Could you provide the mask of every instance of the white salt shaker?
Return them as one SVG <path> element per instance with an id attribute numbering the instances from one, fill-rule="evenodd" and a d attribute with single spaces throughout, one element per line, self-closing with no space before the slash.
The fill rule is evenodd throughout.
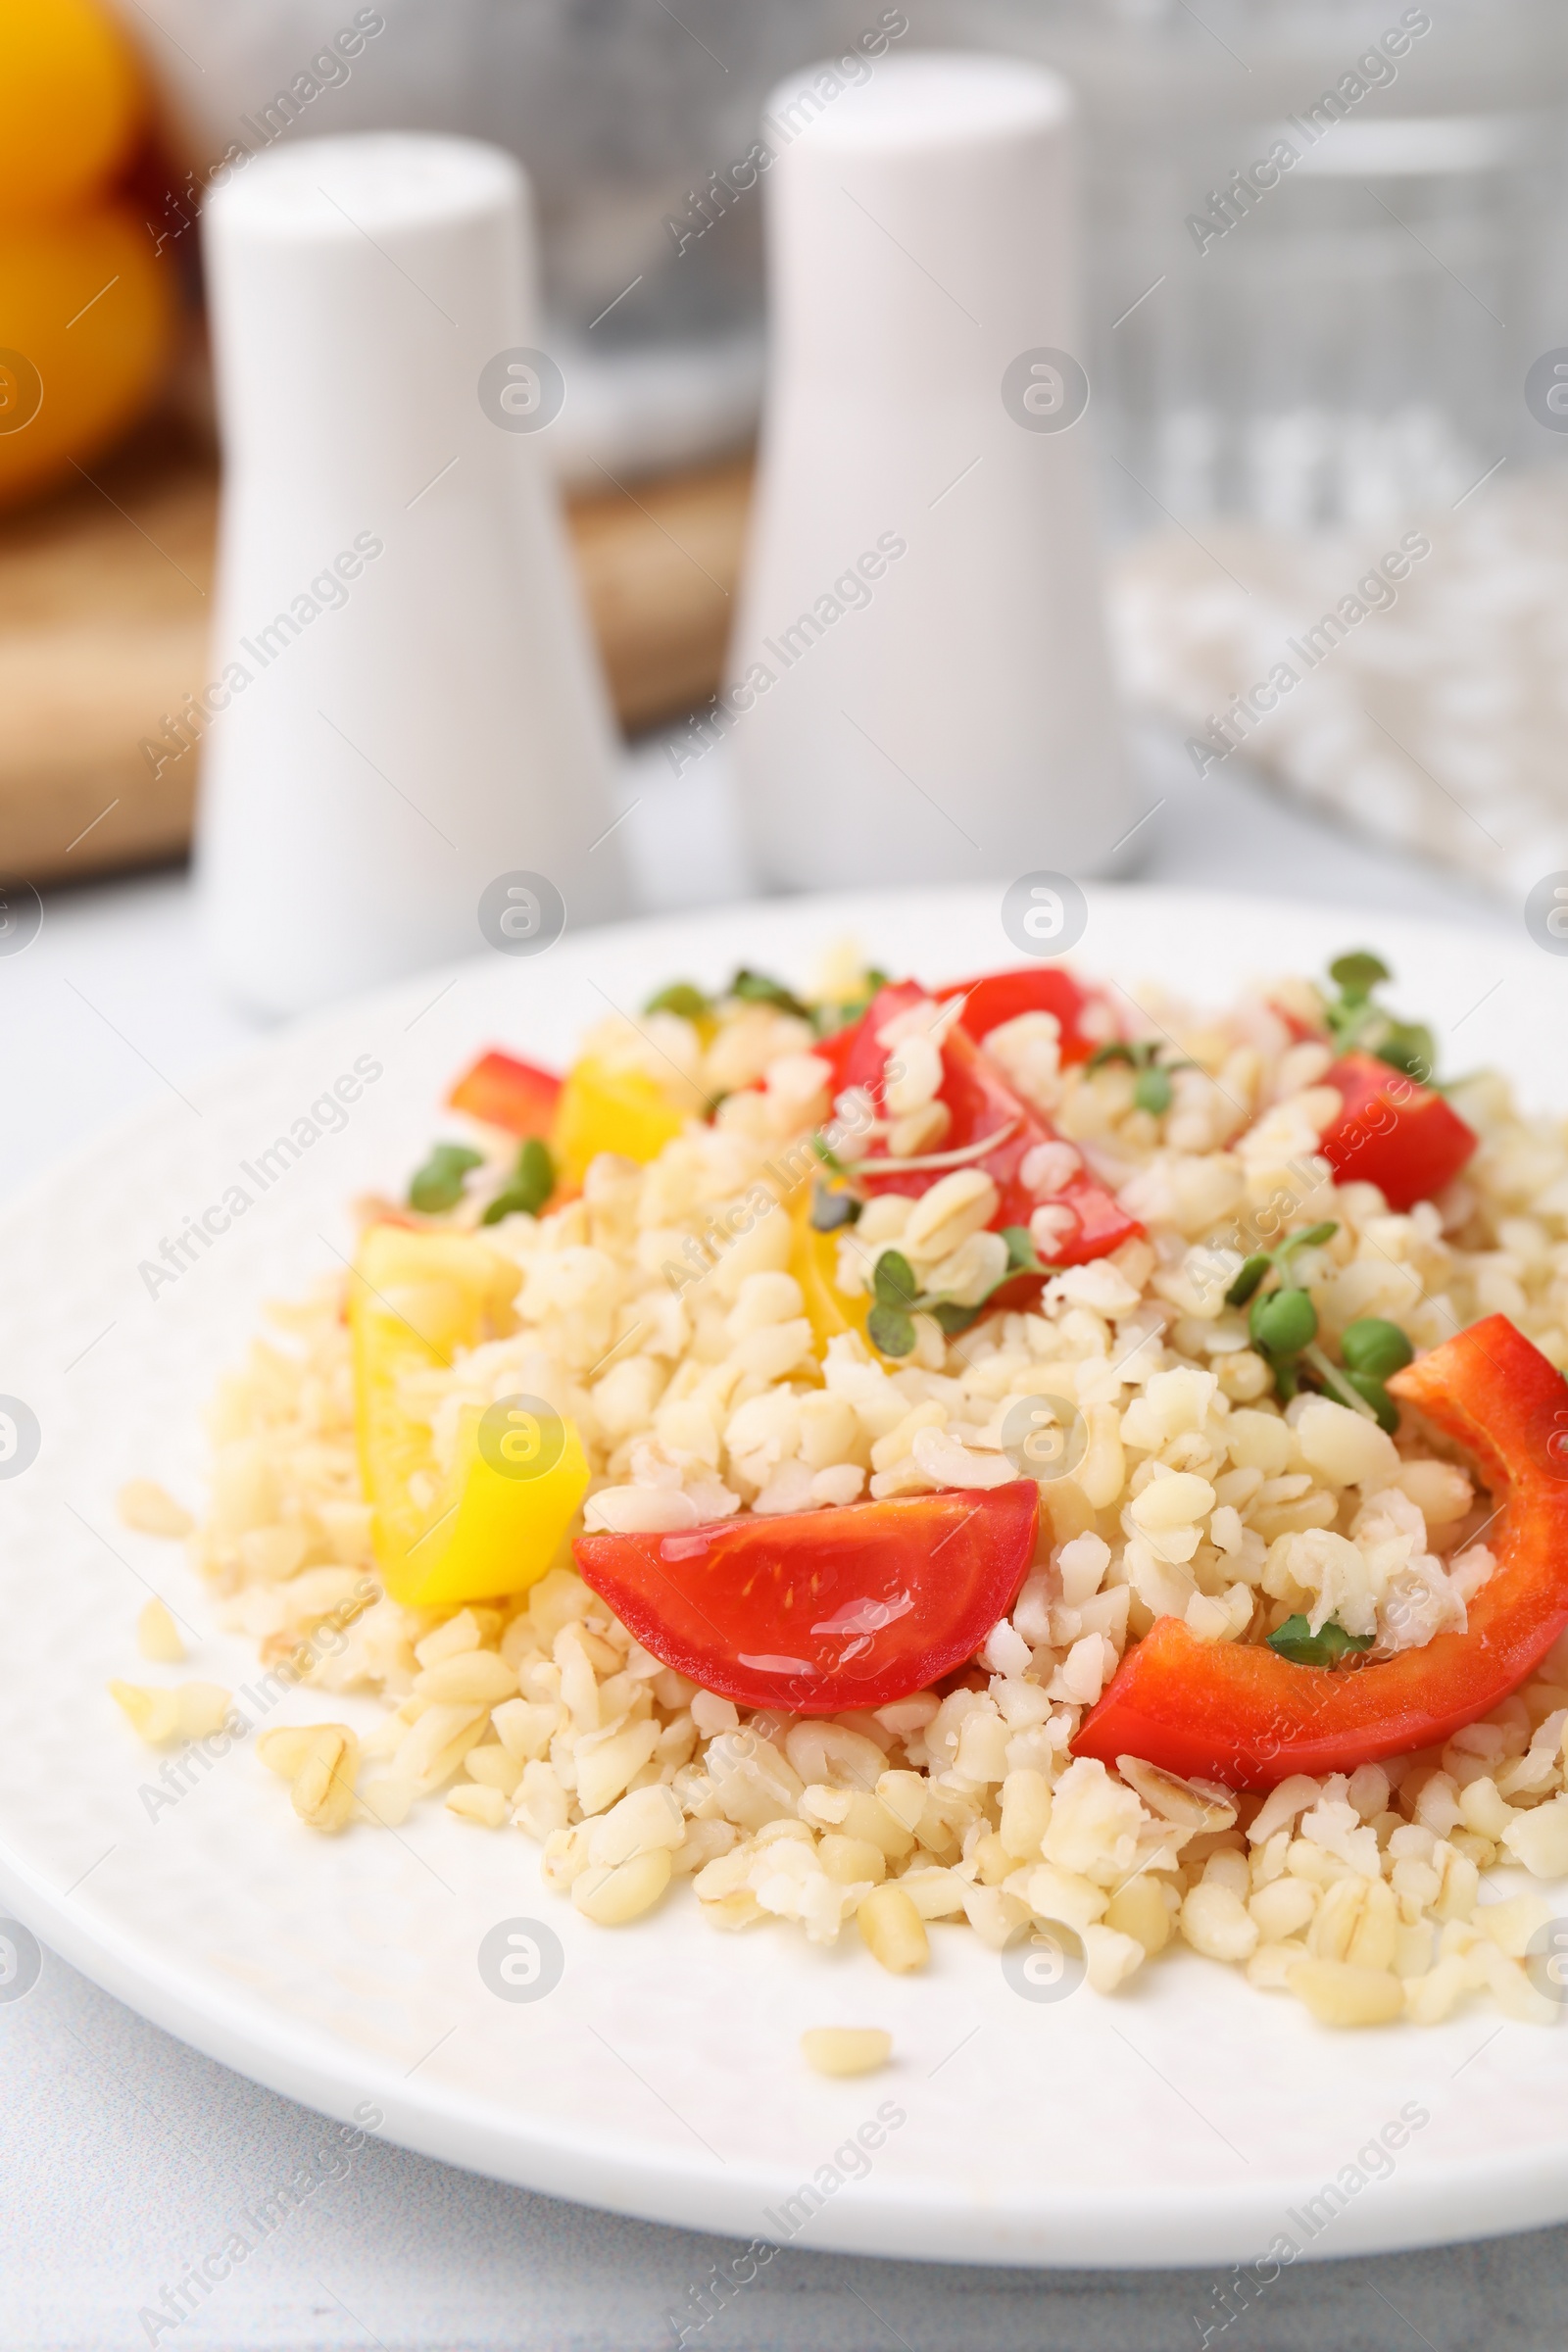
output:
<path id="1" fill-rule="evenodd" d="M 534 954 L 564 929 L 619 914 L 626 895 L 611 794 L 614 738 L 548 466 L 548 427 L 565 396 L 559 369 L 534 344 L 534 252 L 524 174 L 504 152 L 461 138 L 391 134 L 291 142 L 250 162 L 208 201 L 204 226 L 225 472 L 211 680 L 189 723 L 206 728 L 197 861 L 210 950 L 225 982 L 257 1007 L 284 1013 L 483 946 Z"/>
<path id="2" fill-rule="evenodd" d="M 923 53 L 878 58 L 858 82 L 813 68 L 773 91 L 761 126 L 774 157 L 765 176 L 772 337 L 760 477 L 745 581 L 722 697 L 707 723 L 730 738 L 746 824 L 765 879 L 790 888 L 1098 872 L 1134 822 L 1103 623 L 1077 293 L 1069 88 L 1054 74 L 995 56 Z"/>

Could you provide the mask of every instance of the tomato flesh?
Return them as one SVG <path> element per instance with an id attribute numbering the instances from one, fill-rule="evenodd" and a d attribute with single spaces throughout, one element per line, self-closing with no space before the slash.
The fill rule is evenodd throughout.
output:
<path id="1" fill-rule="evenodd" d="M 1202 1642 L 1177 1618 L 1161 1618 L 1133 1649 L 1073 1741 L 1075 1752 L 1110 1763 L 1128 1753 L 1180 1774 L 1218 1780 L 1232 1787 L 1266 1788 L 1296 1773 L 1351 1772 L 1362 1763 L 1438 1744 L 1493 1709 L 1526 1679 L 1568 1625 L 1568 1381 L 1499 1313 L 1473 1325 L 1391 1380 L 1390 1389 L 1473 1455 L 1500 1509 L 1486 1538 L 1497 1566 L 1467 1606 L 1467 1631 L 1441 1633 L 1425 1645 L 1351 1671 L 1295 1665 L 1264 1645 Z"/>
<path id="2" fill-rule="evenodd" d="M 1285 1027 L 1293 1045 L 1307 1042 L 1329 1042 L 1329 1034 L 1323 1019 L 1311 1020 L 1278 1000 L 1269 1000 L 1269 1008 Z"/>
<path id="3" fill-rule="evenodd" d="M 1322 1137 L 1320 1149 L 1342 1180 L 1377 1184 L 1393 1210 L 1404 1212 L 1420 1200 L 1435 1200 L 1473 1155 L 1479 1139 L 1442 1096 L 1369 1054 L 1352 1052 L 1332 1065 L 1323 1082 L 1336 1088 L 1344 1102 L 1344 1113 Z"/>
<path id="4" fill-rule="evenodd" d="M 553 1125 L 562 1085 L 561 1078 L 498 1050 L 491 1050 L 480 1056 L 454 1086 L 448 1098 L 449 1104 L 483 1122 L 524 1138 L 548 1136 Z"/>
<path id="5" fill-rule="evenodd" d="M 971 1657 L 1009 1609 L 1034 1558 L 1040 1491 L 1033 1480 L 1019 1480 L 990 1491 L 948 1492 L 772 1517 L 749 1515 L 665 1535 L 586 1534 L 572 1545 L 579 1572 L 652 1654 L 713 1693 L 747 1705 L 811 1715 L 876 1707 L 918 1691 Z"/>
<path id="6" fill-rule="evenodd" d="M 1047 1011 L 1057 1019 L 1060 1029 L 1060 1060 L 1063 1067 L 1086 1061 L 1099 1047 L 1116 1034 L 1113 1020 L 1103 1017 L 1107 1009 L 1104 998 L 1081 985 L 1068 971 L 1046 963 L 989 974 L 934 992 L 939 1003 L 960 995 L 965 1001 L 959 1023 L 976 1045 L 982 1045 L 989 1031 L 1031 1011 Z M 1092 1006 L 1102 1013 L 1102 1022 L 1086 1030 L 1081 1019 Z"/>
<path id="7" fill-rule="evenodd" d="M 950 1125 L 938 1149 L 950 1152 L 994 1132 L 1007 1131 L 996 1150 L 971 1162 L 992 1176 L 1002 1198 L 993 1227 L 1028 1226 L 1033 1209 L 1045 1204 L 1071 1210 L 1074 1223 L 1044 1252 L 1057 1265 L 1074 1265 L 1107 1254 L 1144 1230 L 1107 1190 L 1082 1170 L 1057 1190 L 1036 1191 L 1022 1183 L 1022 1165 L 1037 1145 L 1056 1140 L 1051 1125 L 1010 1088 L 998 1065 L 989 1059 L 959 1024 L 947 1034 L 942 1049 L 943 1080 L 938 1097 L 950 1110 Z M 857 1024 L 820 1050 L 834 1058 L 835 1092 L 863 1087 L 877 1105 L 882 1103 L 887 1064 L 896 1052 L 880 1043 L 877 1031 L 896 1015 L 929 999 L 917 984 L 904 983 L 882 989 Z M 864 1172 L 865 1190 L 919 1196 L 939 1180 L 941 1170 Z"/>

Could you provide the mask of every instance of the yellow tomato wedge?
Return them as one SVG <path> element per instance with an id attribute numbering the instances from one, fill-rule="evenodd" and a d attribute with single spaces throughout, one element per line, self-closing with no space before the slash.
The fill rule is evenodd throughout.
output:
<path id="1" fill-rule="evenodd" d="M 672 1097 L 650 1074 L 634 1068 L 616 1068 L 596 1056 L 587 1056 L 573 1064 L 564 1078 L 550 1143 L 567 1183 L 579 1188 L 589 1163 L 602 1152 L 612 1152 L 643 1164 L 652 1160 L 682 1131 L 686 1115 Z"/>
<path id="2" fill-rule="evenodd" d="M 865 1294 L 845 1294 L 836 1284 L 838 1233 L 818 1233 L 809 1222 L 813 1187 L 807 1183 L 800 1188 L 792 1209 L 794 1236 L 788 1269 L 800 1285 L 813 1336 L 813 1351 L 818 1361 L 824 1359 L 829 1340 L 853 1329 L 865 1339 L 870 1300 Z"/>
<path id="3" fill-rule="evenodd" d="M 388 1593 L 409 1606 L 440 1607 L 525 1590 L 551 1567 L 586 1490 L 589 1472 L 578 1432 L 571 1422 L 544 1424 L 546 1444 L 539 1468 L 541 1425 L 526 1413 L 481 1449 L 481 1416 L 475 1408 L 465 1412 L 453 1466 L 444 1476 L 436 1462 L 429 1425 L 409 1410 L 402 1389 L 410 1375 L 450 1364 L 455 1350 L 480 1343 L 518 1288 L 519 1270 L 503 1255 L 471 1237 L 379 1225 L 365 1233 L 354 1271 L 349 1309 L 353 1341 L 359 1449 L 364 1487 L 373 1509 L 372 1544 Z"/>

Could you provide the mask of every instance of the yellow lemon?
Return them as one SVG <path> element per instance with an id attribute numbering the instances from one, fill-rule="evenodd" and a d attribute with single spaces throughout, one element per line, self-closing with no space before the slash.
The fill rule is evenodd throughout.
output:
<path id="1" fill-rule="evenodd" d="M 146 87 L 133 52 L 112 17 L 92 0 L 0 0 L 0 220 L 9 224 L 66 214 L 101 188 L 125 160 L 146 117 Z"/>
<path id="2" fill-rule="evenodd" d="M 156 261 L 146 231 L 127 210 L 112 206 L 55 223 L 38 223 L 0 232 L 0 505 L 8 505 L 74 476 L 71 460 L 87 465 L 132 421 L 157 386 L 169 359 L 175 314 L 174 278 L 169 264 Z"/>

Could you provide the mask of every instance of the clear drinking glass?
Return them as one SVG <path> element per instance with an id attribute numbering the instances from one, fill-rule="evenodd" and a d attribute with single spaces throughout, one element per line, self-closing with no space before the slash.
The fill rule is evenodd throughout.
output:
<path id="1" fill-rule="evenodd" d="M 984 0 L 949 12 L 950 34 L 1034 54 L 1069 74 L 1083 99 L 1090 354 L 1111 515 L 1123 531 L 1229 514 L 1290 531 L 1342 522 L 1366 524 L 1458 497 L 1500 459 L 1559 457 L 1562 446 L 1526 410 L 1523 377 L 1536 356 L 1568 338 L 1568 11 L 1554 0 Z"/>

